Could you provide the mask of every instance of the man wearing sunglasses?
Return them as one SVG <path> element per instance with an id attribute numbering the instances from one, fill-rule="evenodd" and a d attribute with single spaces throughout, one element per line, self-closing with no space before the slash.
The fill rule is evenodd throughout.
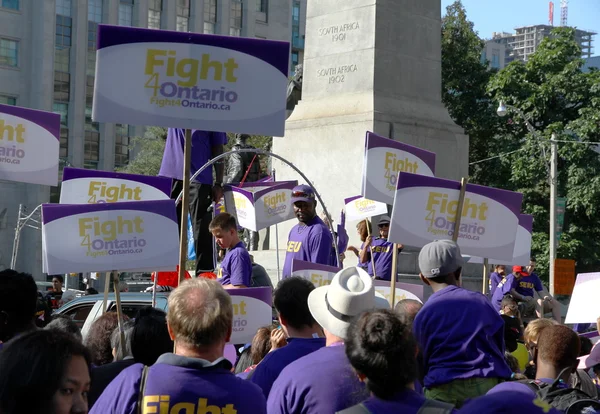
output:
<path id="1" fill-rule="evenodd" d="M 333 244 L 333 238 L 331 233 L 325 224 L 316 213 L 316 209 L 317 203 L 313 189 L 307 185 L 298 185 L 292 191 L 292 201 L 294 212 L 299 222 L 290 231 L 286 248 L 286 255 L 283 270 L 283 279 L 292 275 L 292 261 L 295 259 L 325 265 L 337 265 L 331 261 L 336 255 L 332 254 Z"/>
<path id="2" fill-rule="evenodd" d="M 390 221 L 390 216 L 382 216 L 378 223 L 380 237 L 373 239 L 372 235 L 367 237 L 361 248 L 360 259 L 360 264 L 368 264 L 368 272 L 371 277 L 380 280 L 391 281 L 392 271 L 392 263 L 393 243 L 387 241 L 389 231 Z M 399 252 L 403 249 L 403 245 L 398 243 L 398 248 Z"/>

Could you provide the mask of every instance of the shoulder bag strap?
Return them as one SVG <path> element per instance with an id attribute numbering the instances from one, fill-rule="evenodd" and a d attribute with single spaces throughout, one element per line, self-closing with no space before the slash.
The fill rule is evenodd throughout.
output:
<path id="1" fill-rule="evenodd" d="M 452 413 L 453 409 L 454 409 L 454 405 L 448 403 L 437 401 L 438 400 L 427 399 L 425 403 L 421 407 L 417 413 L 418 414 L 447 414 Z"/>
<path id="2" fill-rule="evenodd" d="M 144 365 L 140 381 L 140 385 L 137 406 L 137 413 L 139 414 L 143 414 L 143 405 L 144 395 L 146 387 L 146 383 L 148 372 L 149 366 Z"/>

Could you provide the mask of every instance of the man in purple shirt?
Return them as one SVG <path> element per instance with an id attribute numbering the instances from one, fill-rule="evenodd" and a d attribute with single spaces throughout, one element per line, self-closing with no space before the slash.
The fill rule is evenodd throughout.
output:
<path id="1" fill-rule="evenodd" d="M 218 202 L 223 196 L 222 188 L 224 169 L 222 161 L 218 161 L 214 166 L 216 179 L 213 185 L 213 176 L 211 167 L 206 169 L 190 184 L 189 195 L 189 212 L 192 223 L 196 255 L 196 274 L 213 271 L 215 266 L 213 262 L 213 243 L 211 234 L 207 228 L 213 216 L 207 211 L 211 205 L 212 201 Z M 183 189 L 183 167 L 185 135 L 185 130 L 180 128 L 169 128 L 159 175 L 173 179 L 171 198 L 176 199 Z M 227 143 L 226 133 L 192 130 L 190 177 L 211 159 L 223 153 L 223 145 Z M 180 230 L 187 219 L 182 220 L 181 204 L 177 210 Z"/>
<path id="2" fill-rule="evenodd" d="M 273 295 L 274 305 L 278 313 L 278 320 L 287 340 L 287 345 L 270 352 L 266 356 L 250 375 L 250 380 L 261 387 L 267 398 L 275 381 L 284 368 L 293 362 L 325 346 L 325 339 L 322 335 L 322 330 L 311 314 L 308 305 L 308 296 L 315 288 L 313 283 L 306 279 L 297 276 L 293 276 L 280 281 Z"/>
<path id="3" fill-rule="evenodd" d="M 175 342 L 175 354 L 165 353 L 149 368 L 136 364 L 125 370 L 107 387 L 89 413 L 116 413 L 123 414 L 171 412 L 238 414 L 266 414 L 266 404 L 264 395 L 256 385 L 235 376 L 231 371 L 232 365 L 224 356 L 224 349 L 232 334 L 233 309 L 230 297 L 217 281 L 201 278 L 185 280 L 168 298 L 167 326 L 171 337 Z"/>
<path id="4" fill-rule="evenodd" d="M 219 269 L 217 277 L 222 286 L 227 289 L 236 288 L 246 288 L 251 286 L 252 272 L 252 261 L 248 252 L 244 244 L 239 238 L 237 224 L 235 217 L 227 213 L 221 213 L 214 218 L 210 223 L 209 228 L 221 249 L 228 249 Z"/>
<path id="5" fill-rule="evenodd" d="M 414 322 L 413 331 L 423 355 L 425 377 L 424 381 L 426 397 L 453 404 L 459 409 L 466 400 L 483 395 L 497 384 L 512 377 L 512 373 L 504 358 L 504 324 L 503 320 L 484 295 L 459 287 L 463 261 L 458 245 L 453 241 L 441 240 L 430 243 L 422 248 L 419 257 L 420 278 L 425 284 L 431 286 L 434 292 L 417 315 Z"/>
<path id="6" fill-rule="evenodd" d="M 490 274 L 489 285 L 490 292 L 489 293 L 489 297 L 492 298 L 498 286 L 506 276 L 506 269 L 505 265 L 495 265 L 495 271 Z"/>
<path id="7" fill-rule="evenodd" d="M 0 295 L 2 299 L 0 302 L 0 350 L 2 343 L 5 343 L 17 335 L 36 329 L 35 320 L 38 299 L 36 283 L 31 275 L 26 273 L 21 273 L 11 269 L 8 269 L 0 271 Z"/>
<path id="8" fill-rule="evenodd" d="M 268 414 L 289 414 L 293 413 L 314 414 L 331 414 L 354 405 L 368 398 L 369 393 L 357 377 L 345 354 L 344 340 L 351 321 L 364 311 L 376 308 L 389 308 L 389 304 L 382 296 L 375 293 L 372 280 L 364 270 L 357 268 L 346 268 L 337 273 L 332 280 L 331 284 L 314 289 L 308 296 L 308 306 L 313 317 L 323 328 L 326 339 L 326 346 L 295 361 L 285 368 L 274 383 L 268 398 Z"/>
<path id="9" fill-rule="evenodd" d="M 283 278 L 291 276 L 292 262 L 295 259 L 320 264 L 334 266 L 338 264 L 332 262 L 335 258 L 335 254 L 332 254 L 333 244 L 333 239 L 332 234 L 316 212 L 317 203 L 314 191 L 310 186 L 304 185 L 298 185 L 292 191 L 292 201 L 295 214 L 298 219 L 299 223 L 292 228 L 289 234 L 285 260 L 282 274 Z"/>
<path id="10" fill-rule="evenodd" d="M 378 223 L 380 237 L 375 239 L 371 236 L 367 237 L 361 248 L 360 257 L 361 264 L 368 264 L 368 274 L 378 280 L 382 280 L 391 281 L 391 277 L 393 272 L 392 265 L 393 247 L 393 243 L 387 241 L 389 231 L 390 221 L 389 216 L 382 216 Z M 399 253 L 403 248 L 403 244 L 397 244 Z M 371 254 L 373 258 L 371 261 Z"/>
<path id="11" fill-rule="evenodd" d="M 538 318 L 543 318 L 546 312 L 552 311 L 553 319 L 560 323 L 562 321 L 561 312 L 561 304 L 550 295 L 543 285 L 538 275 L 534 272 L 536 264 L 535 260 L 531 259 L 529 264 L 524 270 L 522 266 L 513 266 L 513 274 L 518 270 L 526 276 L 519 280 L 512 291 L 513 296 L 522 303 L 523 308 L 522 313 L 524 317 L 530 315 L 534 310 Z"/>

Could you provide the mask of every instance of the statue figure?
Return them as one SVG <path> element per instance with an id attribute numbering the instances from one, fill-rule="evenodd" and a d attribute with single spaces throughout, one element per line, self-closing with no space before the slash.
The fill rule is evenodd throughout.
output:
<path id="1" fill-rule="evenodd" d="M 261 177 L 260 161 L 258 157 L 255 153 L 247 152 L 235 152 L 230 155 L 227 163 L 226 176 L 226 182 L 236 185 L 240 183 L 245 178 L 245 183 L 250 183 L 258 181 Z M 244 229 L 244 233 L 242 238 L 246 245 L 249 251 L 253 251 L 258 250 L 259 238 L 259 233 Z M 236 134 L 235 141 L 232 151 L 237 151 L 241 149 L 256 148 L 246 143 L 250 136 L 247 134 Z"/>
<path id="2" fill-rule="evenodd" d="M 287 92 L 287 99 L 286 103 L 287 117 L 289 117 L 293 111 L 298 102 L 301 100 L 302 92 L 303 68 L 303 64 L 298 64 L 295 69 L 294 74 L 292 78 L 288 83 Z"/>

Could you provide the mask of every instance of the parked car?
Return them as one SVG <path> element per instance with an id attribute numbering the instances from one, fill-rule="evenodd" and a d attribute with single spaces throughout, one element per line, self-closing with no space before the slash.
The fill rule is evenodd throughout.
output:
<path id="1" fill-rule="evenodd" d="M 80 328 L 83 337 L 86 337 L 93 322 L 102 315 L 102 311 L 104 296 L 103 294 L 85 296 L 75 299 L 67 303 L 55 311 L 54 314 L 61 314 L 69 316 Z M 146 293 L 121 293 L 120 297 L 123 314 L 131 318 L 135 317 L 139 309 L 146 306 L 150 306 L 152 302 L 152 294 Z M 168 293 L 156 293 L 156 308 L 167 311 L 167 303 Z M 116 299 L 114 293 L 108 294 L 107 311 L 116 311 Z"/>

